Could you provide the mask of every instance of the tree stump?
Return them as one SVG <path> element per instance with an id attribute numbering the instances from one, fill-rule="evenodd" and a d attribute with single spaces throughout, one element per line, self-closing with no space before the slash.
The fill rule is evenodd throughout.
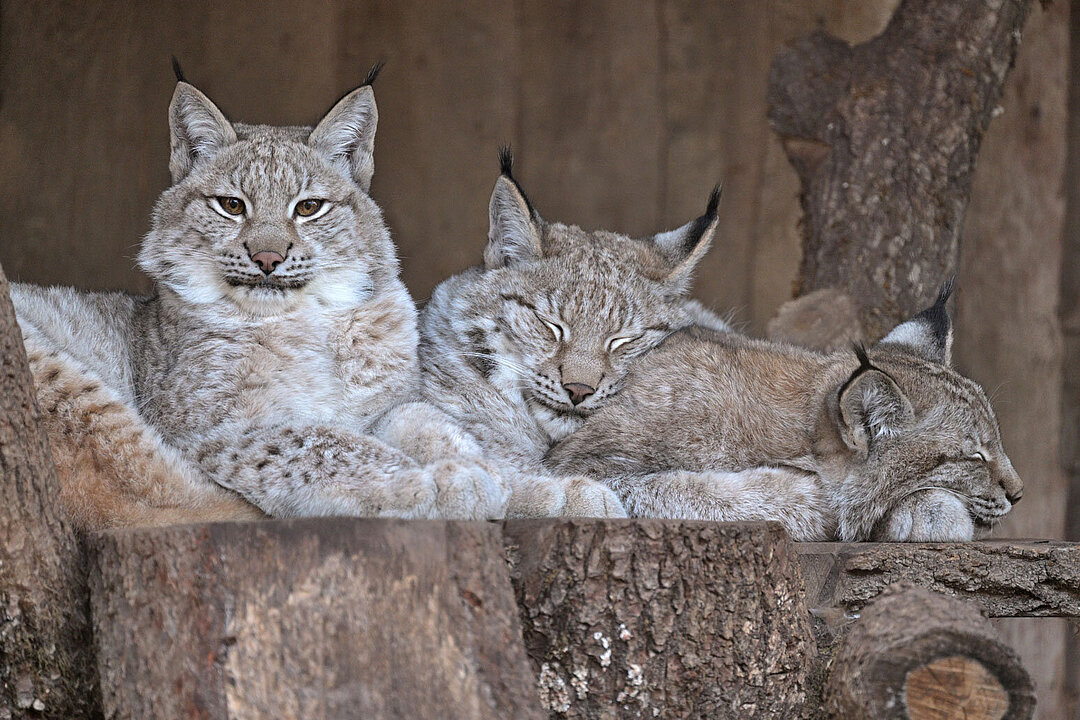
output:
<path id="1" fill-rule="evenodd" d="M 341 518 L 182 526 L 107 532 L 93 537 L 92 604 L 105 709 L 109 718 L 399 718 L 526 719 L 543 717 L 523 648 L 498 525 L 486 523 L 362 520 Z"/>
<path id="2" fill-rule="evenodd" d="M 917 720 L 991 720 L 1031 718 L 1035 705 L 1034 685 L 1015 652 L 1001 641 L 987 619 L 972 605 L 903 582 L 890 588 L 865 608 L 837 648 L 825 690 L 827 711 L 838 720 L 883 720 L 889 718 Z"/>
<path id="3" fill-rule="evenodd" d="M 539 679 L 541 700 L 553 717 L 593 719 L 636 718 L 798 718 L 806 699 L 808 678 L 815 652 L 796 558 L 789 538 L 776 523 L 714 523 L 686 521 L 557 519 L 506 522 L 504 526 L 527 650 Z"/>
<path id="4" fill-rule="evenodd" d="M 59 503 L 59 485 L 47 437 L 40 424 L 35 389 L 9 295 L 8 284 L 0 268 L 0 690 L 0 718 L 83 718 L 101 715 L 90 637 L 89 607 L 83 554 L 72 526 Z"/>
<path id="5" fill-rule="evenodd" d="M 981 139 L 997 107 L 1031 4 L 1030 0 L 951 0 L 903 0 L 882 34 L 854 48 L 820 31 L 800 39 L 776 56 L 771 70 L 768 91 L 769 119 L 801 181 L 804 243 L 797 295 L 832 287 L 853 299 L 869 339 L 879 338 L 898 322 L 929 305 L 946 279 L 955 272 L 962 225 Z"/>

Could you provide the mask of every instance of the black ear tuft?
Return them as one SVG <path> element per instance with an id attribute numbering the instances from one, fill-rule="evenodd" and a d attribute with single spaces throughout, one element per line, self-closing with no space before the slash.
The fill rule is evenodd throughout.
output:
<path id="1" fill-rule="evenodd" d="M 717 216 L 718 206 L 722 193 L 722 183 L 717 183 L 709 197 L 705 215 L 710 221 Z"/>
<path id="2" fill-rule="evenodd" d="M 371 67 L 360 87 L 373 85 L 374 82 L 385 64 L 385 61 L 380 60 Z"/>
<path id="3" fill-rule="evenodd" d="M 172 65 L 176 78 L 178 82 L 187 82 L 181 66 L 179 61 L 176 56 L 172 56 L 171 59 Z"/>
<path id="4" fill-rule="evenodd" d="M 934 304 L 919 313 L 916 317 L 928 323 L 937 346 L 944 348 L 949 344 L 949 334 L 951 330 L 951 322 L 947 309 L 947 302 L 952 292 L 955 279 L 955 274 L 945 281 Z"/>
<path id="5" fill-rule="evenodd" d="M 513 154 L 511 146 L 508 144 L 499 147 L 499 155 L 500 173 L 512 180 L 513 178 L 512 172 L 513 160 Z"/>
<path id="6" fill-rule="evenodd" d="M 855 343 L 852 348 L 860 364 L 859 366 L 840 387 L 838 393 L 838 397 L 842 396 L 848 387 L 863 373 L 870 370 L 877 370 L 870 360 L 866 346 L 860 343 Z"/>

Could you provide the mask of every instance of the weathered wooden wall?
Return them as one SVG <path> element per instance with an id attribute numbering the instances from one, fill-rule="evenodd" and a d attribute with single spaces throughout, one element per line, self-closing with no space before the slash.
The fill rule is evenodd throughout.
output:
<path id="1" fill-rule="evenodd" d="M 154 199 L 168 181 L 166 110 L 173 84 L 167 57 L 177 54 L 190 77 L 235 118 L 256 122 L 310 123 L 379 58 L 388 64 L 376 87 L 380 110 L 374 189 L 400 246 L 406 282 L 421 300 L 440 279 L 478 260 L 486 233 L 486 205 L 495 175 L 495 148 L 504 141 L 515 144 L 519 176 L 541 213 L 554 219 L 644 235 L 696 216 L 715 181 L 725 181 L 719 242 L 698 273 L 697 294 L 718 309 L 735 309 L 735 320 L 758 332 L 790 293 L 799 259 L 797 180 L 764 119 L 768 66 L 780 44 L 819 26 L 852 42 L 868 39 L 884 25 L 898 0 L 655 0 L 648 2 L 545 0 L 431 2 L 404 0 L 215 3 L 207 1 L 126 3 L 6 0 L 0 6 L 0 261 L 13 280 L 137 289 L 148 287 L 132 263 Z M 1028 485 L 1025 497 L 999 536 L 1063 536 L 1066 480 L 1061 468 L 1062 335 L 1057 310 L 1061 274 L 1069 3 L 1059 0 L 1033 13 L 998 116 L 986 136 L 967 220 L 958 289 L 958 364 L 994 392 L 1007 448 Z M 1042 717 L 1066 717 L 1064 627 L 1059 621 L 1009 620 L 1004 628 L 1038 680 Z M 1077 439 L 1064 433 L 1066 452 Z"/>

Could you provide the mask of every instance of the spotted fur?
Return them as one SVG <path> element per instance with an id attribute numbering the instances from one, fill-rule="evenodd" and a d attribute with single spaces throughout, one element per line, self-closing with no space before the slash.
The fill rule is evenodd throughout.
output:
<path id="1" fill-rule="evenodd" d="M 436 408 L 419 402 L 416 309 L 399 278 L 396 255 L 380 211 L 368 195 L 377 109 L 369 83 L 343 97 L 315 128 L 233 125 L 197 88 L 180 81 L 170 107 L 172 186 L 160 196 L 138 262 L 155 283 L 150 297 L 16 286 L 12 292 L 61 475 L 65 503 L 83 528 L 261 516 L 360 515 L 478 519 L 503 515 L 509 493 L 507 484 L 481 457 L 477 442 Z M 262 251 L 281 258 L 268 273 L 253 259 Z M 320 200 L 317 211 L 301 218 L 295 209 L 305 199 Z M 242 200 L 243 212 L 234 215 L 224 209 L 221 198 Z"/>

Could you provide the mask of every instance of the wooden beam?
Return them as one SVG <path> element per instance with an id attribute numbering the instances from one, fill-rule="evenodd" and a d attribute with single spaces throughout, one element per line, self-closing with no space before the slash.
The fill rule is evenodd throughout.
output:
<path id="1" fill-rule="evenodd" d="M 819 612 L 832 608 L 845 612 L 855 612 L 879 595 L 888 585 L 902 581 L 909 581 L 936 592 L 974 601 L 991 617 L 1080 617 L 1080 544 L 1047 540 L 992 540 L 966 543 L 795 543 L 810 606 Z"/>

